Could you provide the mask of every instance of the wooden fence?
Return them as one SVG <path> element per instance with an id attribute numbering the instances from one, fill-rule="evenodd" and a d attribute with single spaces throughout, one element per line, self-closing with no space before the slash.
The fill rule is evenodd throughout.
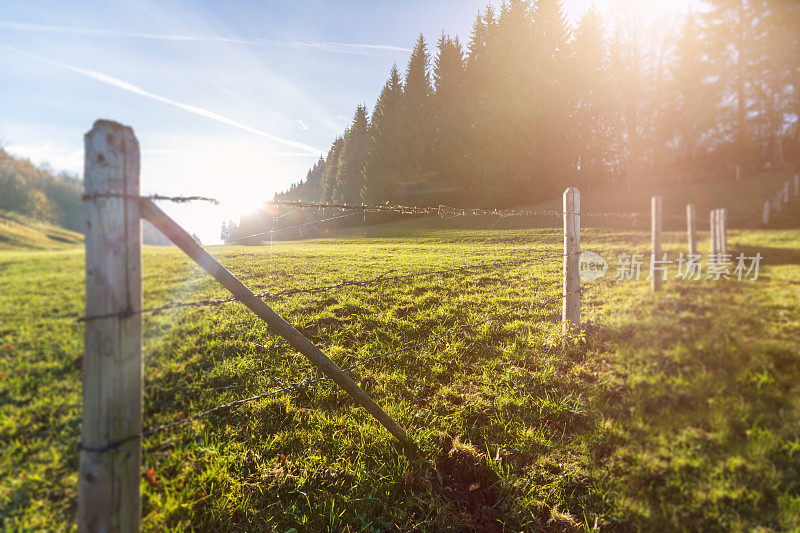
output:
<path id="1" fill-rule="evenodd" d="M 139 145 L 131 128 L 99 119 L 85 138 L 86 303 L 83 387 L 83 425 L 80 452 L 78 527 L 80 531 L 139 531 L 141 514 L 140 483 L 143 383 L 142 338 L 142 254 L 141 220 L 145 218 L 232 294 L 231 300 L 245 305 L 385 427 L 409 453 L 416 453 L 417 445 L 396 422 L 312 342 L 294 328 L 199 245 L 187 232 L 155 205 L 152 198 L 140 196 L 139 167 Z M 563 258 L 562 329 L 566 334 L 579 329 L 581 321 L 581 202 L 579 189 L 569 188 L 563 193 Z M 712 258 L 727 253 L 726 209 L 714 209 L 710 214 Z M 662 201 L 657 195 L 651 200 L 651 266 L 662 258 Z M 696 210 L 693 205 L 685 207 L 689 255 L 698 254 Z M 789 181 L 775 196 L 776 209 L 788 199 Z M 661 290 L 665 277 L 651 270 L 652 291 Z M 765 204 L 763 220 L 768 221 L 769 202 Z M 798 196 L 798 177 L 794 178 L 794 193 Z M 432 208 L 404 208 L 424 212 Z"/>

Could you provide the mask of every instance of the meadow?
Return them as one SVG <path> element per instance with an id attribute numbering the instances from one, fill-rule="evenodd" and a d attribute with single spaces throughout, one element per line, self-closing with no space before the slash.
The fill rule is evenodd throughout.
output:
<path id="1" fill-rule="evenodd" d="M 407 348 L 352 370 L 353 377 L 417 442 L 423 452 L 417 458 L 400 451 L 392 437 L 332 383 L 324 381 L 212 414 L 146 438 L 142 479 L 144 527 L 148 530 L 266 530 L 283 531 L 484 530 L 790 529 L 800 527 L 799 335 L 800 230 L 732 230 L 729 238 L 732 251 L 765 256 L 758 281 L 668 281 L 660 294 L 650 293 L 648 281 L 615 281 L 618 254 L 648 252 L 649 233 L 637 230 L 585 228 L 582 248 L 600 252 L 612 266 L 607 278 L 584 286 L 582 332 L 564 337 L 560 325 L 561 233 L 558 229 L 421 229 L 411 236 L 390 228 L 334 238 L 251 247 L 211 247 L 212 253 L 254 289 L 262 291 L 321 285 L 386 273 L 407 274 L 501 260 L 533 259 L 532 263 L 416 277 L 275 300 L 271 305 L 344 367 L 385 352 Z M 45 251 L 9 249 L 0 254 L 0 515 L 6 530 L 69 529 L 75 516 L 81 395 L 83 276 L 82 248 Z M 238 303 L 145 315 L 145 428 L 184 420 L 205 409 L 318 376 L 309 364 Z M 227 295 L 173 248 L 146 247 L 144 255 L 145 306 Z M 674 255 L 686 249 L 684 232 L 670 232 L 664 249 Z M 709 251 L 706 233 L 700 251 Z"/>

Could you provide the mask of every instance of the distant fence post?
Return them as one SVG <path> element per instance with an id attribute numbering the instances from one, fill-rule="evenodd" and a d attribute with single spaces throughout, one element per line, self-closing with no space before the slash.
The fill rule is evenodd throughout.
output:
<path id="1" fill-rule="evenodd" d="M 736 181 L 739 181 L 741 177 L 741 169 L 740 165 L 735 165 L 735 175 Z"/>
<path id="2" fill-rule="evenodd" d="M 720 245 L 719 250 L 721 254 L 727 254 L 727 208 L 720 208 L 718 216 Z"/>
<path id="3" fill-rule="evenodd" d="M 770 201 L 765 199 L 762 212 L 762 224 L 765 226 L 769 224 L 770 208 Z"/>
<path id="4" fill-rule="evenodd" d="M 698 247 L 697 248 L 696 225 L 696 212 L 694 204 L 688 204 L 686 209 L 687 213 L 688 253 L 691 255 L 697 255 Z"/>
<path id="5" fill-rule="evenodd" d="M 789 190 L 790 182 L 787 180 L 784 185 L 783 190 L 784 199 L 784 203 L 788 203 L 789 199 Z"/>
<path id="6" fill-rule="evenodd" d="M 78 531 L 140 531 L 140 485 L 142 401 L 142 321 L 140 313 L 142 299 L 141 262 L 141 228 L 138 198 L 140 193 L 139 170 L 139 146 L 132 129 L 112 121 L 98 120 L 85 137 L 85 182 L 86 316 L 83 368 L 83 417 L 78 486 Z"/>
<path id="7" fill-rule="evenodd" d="M 780 190 L 776 193 L 773 203 L 776 212 L 777 210 L 779 213 L 782 209 L 782 194 Z"/>
<path id="8" fill-rule="evenodd" d="M 662 201 L 660 196 L 653 196 L 651 200 L 651 221 L 652 243 L 652 253 L 650 269 L 652 291 L 660 291 L 663 279 L 661 272 L 655 273 L 655 266 L 661 259 L 661 242 L 662 220 Z"/>
<path id="9" fill-rule="evenodd" d="M 712 262 L 716 262 L 718 251 L 718 237 L 717 214 L 717 210 L 712 209 L 710 213 L 710 218 L 709 222 L 710 226 L 710 237 L 711 255 L 710 259 Z"/>
<path id="10" fill-rule="evenodd" d="M 565 334 L 571 329 L 580 327 L 580 266 L 579 262 L 580 248 L 580 193 L 577 188 L 571 187 L 565 190 L 563 195 L 564 256 L 563 261 L 563 297 L 562 320 L 562 330 Z"/>
<path id="11" fill-rule="evenodd" d="M 796 174 L 795 174 L 793 178 L 794 184 L 794 195 L 799 197 L 800 193 L 800 175 Z"/>

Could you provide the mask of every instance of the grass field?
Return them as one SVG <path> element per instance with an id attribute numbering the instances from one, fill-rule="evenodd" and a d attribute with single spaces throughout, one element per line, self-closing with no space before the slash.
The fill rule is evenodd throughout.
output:
<path id="1" fill-rule="evenodd" d="M 274 307 L 343 366 L 412 343 L 433 339 L 430 344 L 372 362 L 351 374 L 422 446 L 421 458 L 400 453 L 390 435 L 329 382 L 265 399 L 189 423 L 183 429 L 146 438 L 142 480 L 144 525 L 149 530 L 383 531 L 434 530 L 699 530 L 790 529 L 800 527 L 800 328 L 800 230 L 731 231 L 731 249 L 765 256 L 759 281 L 668 281 L 662 294 L 650 294 L 648 282 L 603 280 L 584 286 L 584 331 L 566 339 L 560 333 L 561 234 L 557 229 L 520 230 L 420 230 L 408 238 L 379 235 L 211 250 L 238 276 L 259 291 L 371 277 L 393 269 L 406 273 L 505 259 L 540 258 L 536 263 L 509 268 L 433 276 L 273 301 Z M 0 251 L 0 515 L 4 529 L 69 529 L 75 513 L 80 425 L 82 332 L 83 264 L 82 249 L 42 252 Z M 175 311 L 145 317 L 145 427 L 176 421 L 208 408 L 316 375 L 311 366 L 239 304 Z M 146 248 L 144 260 L 145 305 L 226 295 L 175 249 Z M 583 248 L 598 251 L 615 266 L 617 253 L 647 252 L 649 236 L 644 231 L 583 229 Z M 684 233 L 668 233 L 666 251 L 684 251 Z M 473 329 L 458 329 L 499 313 L 507 316 Z"/>
<path id="2" fill-rule="evenodd" d="M 20 214 L 8 211 L 0 210 L 0 250 L 23 249 L 55 249 L 72 247 L 83 242 L 83 235 L 63 228 L 35 220 Z"/>

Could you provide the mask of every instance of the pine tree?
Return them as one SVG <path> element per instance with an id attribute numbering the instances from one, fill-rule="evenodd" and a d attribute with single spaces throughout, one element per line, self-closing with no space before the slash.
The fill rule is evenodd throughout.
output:
<path id="1" fill-rule="evenodd" d="M 330 202 L 340 194 L 338 187 L 336 178 L 338 173 L 340 156 L 344 141 L 343 137 L 337 137 L 333 143 L 326 157 L 325 163 L 321 177 L 321 200 L 324 202 Z"/>
<path id="2" fill-rule="evenodd" d="M 714 102 L 714 96 L 706 80 L 710 71 L 703 39 L 703 30 L 696 14 L 690 13 L 685 20 L 675 46 L 675 56 L 671 71 L 670 97 L 672 112 L 666 119 L 676 139 L 675 162 L 685 175 L 690 175 L 701 165 L 700 156 L 704 148 L 703 143 L 704 136 L 714 125 L 716 108 L 708 102 Z"/>
<path id="3" fill-rule="evenodd" d="M 493 71 L 492 51 L 489 45 L 496 39 L 497 27 L 496 15 L 491 4 L 487 4 L 486 10 L 478 15 L 473 25 L 466 63 L 464 95 L 464 111 L 467 130 L 464 141 L 466 154 L 465 166 L 470 172 L 462 177 L 471 190 L 476 192 L 483 189 L 485 176 L 491 173 L 494 156 L 491 149 L 491 130 L 489 118 L 493 112 L 492 107 L 492 94 L 495 84 L 495 77 Z"/>
<path id="4" fill-rule="evenodd" d="M 397 185 L 400 178 L 401 169 L 400 144 L 403 127 L 403 88 L 396 64 L 394 65 L 377 101 L 371 119 L 369 127 L 370 144 L 364 170 L 364 186 L 361 196 L 366 203 L 376 203 L 395 199 Z"/>
<path id="5" fill-rule="evenodd" d="M 464 107 L 466 95 L 465 57 L 459 40 L 442 34 L 437 45 L 438 50 L 433 73 L 435 86 L 433 100 L 435 123 L 434 158 L 433 164 L 440 184 L 444 187 L 451 199 L 454 194 L 452 187 L 459 187 L 463 198 L 463 183 L 462 179 L 465 168 L 467 118 Z M 443 202 L 448 199 L 443 197 Z"/>
<path id="6" fill-rule="evenodd" d="M 432 92 L 429 68 L 429 56 L 424 38 L 421 34 L 412 51 L 407 70 L 403 94 L 403 113 L 405 127 L 400 147 L 408 175 L 406 179 L 405 187 L 420 183 L 430 179 L 429 172 L 434 133 L 434 121 L 431 97 Z"/>
<path id="7" fill-rule="evenodd" d="M 562 189 L 568 184 L 571 164 L 574 159 L 573 150 L 570 141 L 570 117 L 573 113 L 577 102 L 576 86 L 571 65 L 573 53 L 570 44 L 570 29 L 565 16 L 561 0 L 538 0 L 531 14 L 533 27 L 533 53 L 534 82 L 529 98 L 535 105 L 529 118 L 535 126 L 533 145 L 537 154 L 532 164 L 537 178 L 536 188 L 544 187 L 549 194 Z"/>
<path id="8" fill-rule="evenodd" d="M 574 163 L 578 178 L 578 186 L 598 182 L 605 177 L 605 164 L 608 154 L 607 124 L 608 118 L 606 111 L 610 96 L 603 83 L 606 58 L 606 45 L 603 33 L 603 23 L 596 9 L 592 8 L 583 13 L 574 33 L 572 65 L 574 72 L 572 79 L 576 93 L 576 102 L 571 133 L 572 141 L 571 145 L 575 151 Z"/>
<path id="9" fill-rule="evenodd" d="M 336 192 L 333 197 L 335 202 L 358 203 L 361 199 L 361 192 L 364 186 L 364 167 L 369 146 L 369 137 L 367 129 L 368 121 L 366 107 L 360 104 L 356 109 L 352 123 L 345 135 L 339 159 L 339 163 L 336 175 Z"/>
<path id="10" fill-rule="evenodd" d="M 732 133 L 733 149 L 731 153 L 742 167 L 753 166 L 755 162 L 752 138 L 748 118 L 748 101 L 754 102 L 753 67 L 756 57 L 753 48 L 757 45 L 756 22 L 757 15 L 753 8 L 754 3 L 748 0 L 707 0 L 708 11 L 704 14 L 708 41 L 711 46 L 710 56 L 718 77 L 717 89 L 718 93 L 718 101 L 733 101 L 733 106 L 726 106 L 721 109 L 727 116 L 723 127 Z"/>

